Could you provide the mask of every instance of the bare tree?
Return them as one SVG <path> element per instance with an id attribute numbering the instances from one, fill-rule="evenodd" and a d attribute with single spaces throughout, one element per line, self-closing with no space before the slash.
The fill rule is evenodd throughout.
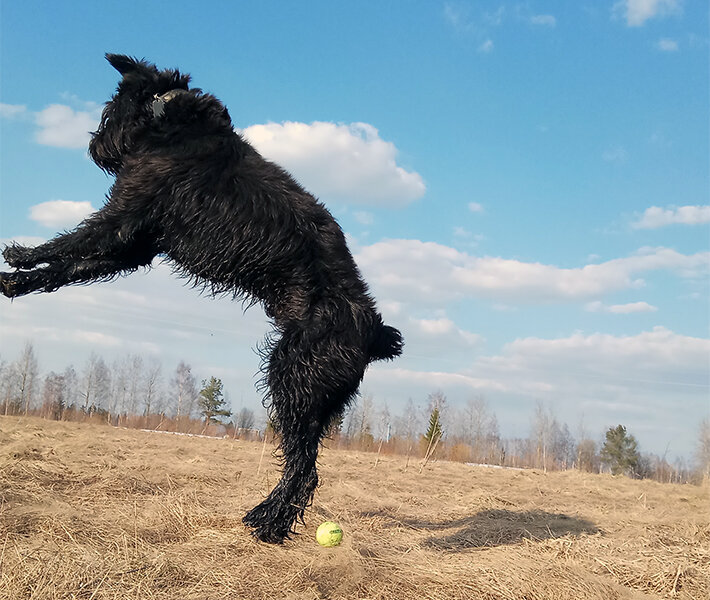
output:
<path id="1" fill-rule="evenodd" d="M 376 436 L 378 439 L 388 441 L 391 434 L 391 417 L 389 409 L 386 403 L 381 409 L 377 411 L 377 427 Z"/>
<path id="2" fill-rule="evenodd" d="M 148 417 L 151 413 L 151 410 L 155 411 L 159 398 L 159 390 L 161 370 L 161 364 L 155 360 L 148 369 L 145 382 L 145 392 L 144 415 Z"/>
<path id="3" fill-rule="evenodd" d="M 129 366 L 129 362 L 128 358 L 116 359 L 112 364 L 111 371 L 111 383 L 110 398 L 108 408 L 109 414 L 114 416 L 122 413 L 125 409 L 127 399 L 129 380 L 128 382 Z"/>
<path id="4" fill-rule="evenodd" d="M 423 426 L 420 411 L 417 410 L 411 397 L 410 397 L 405 405 L 403 413 L 394 419 L 393 430 L 395 437 L 404 440 L 406 445 L 407 467 L 412 450 L 416 445 L 419 438 L 420 432 Z"/>
<path id="5" fill-rule="evenodd" d="M 447 412 L 447 400 L 445 395 L 440 389 L 429 394 L 427 399 L 428 405 L 427 415 L 430 415 L 434 410 L 438 410 L 439 414 L 442 419 Z"/>
<path id="6" fill-rule="evenodd" d="M 552 456 L 554 460 L 559 468 L 566 469 L 573 465 L 575 461 L 576 447 L 576 443 L 566 423 L 560 425 L 556 418 L 553 417 L 551 422 L 550 431 L 550 447 Z"/>
<path id="7" fill-rule="evenodd" d="M 17 362 L 17 371 L 19 376 L 18 383 L 19 387 L 18 392 L 18 399 L 23 411 L 27 415 L 37 388 L 38 368 L 37 361 L 32 342 L 27 342 L 20 357 Z"/>
<path id="8" fill-rule="evenodd" d="M 537 401 L 533 421 L 531 439 L 535 445 L 536 461 L 535 466 L 542 467 L 545 471 L 547 468 L 547 455 L 550 441 L 551 425 L 551 418 L 542 401 Z"/>
<path id="9" fill-rule="evenodd" d="M 597 449 L 597 444 L 593 439 L 585 438 L 579 441 L 576 448 L 576 458 L 577 468 L 580 470 L 590 472 L 598 472 L 600 468 L 600 461 Z"/>
<path id="10" fill-rule="evenodd" d="M 484 397 L 478 395 L 468 398 L 463 409 L 457 428 L 460 436 L 463 441 L 471 446 L 473 460 L 479 462 L 500 461 L 500 438 L 497 419 L 491 412 Z"/>
<path id="11" fill-rule="evenodd" d="M 61 420 L 66 406 L 66 389 L 64 376 L 51 372 L 46 377 L 44 381 L 42 396 L 43 405 L 42 409 L 44 417 L 49 417 L 55 420 Z"/>
<path id="12" fill-rule="evenodd" d="M 343 416 L 345 437 L 349 440 L 352 440 L 356 431 L 356 423 L 359 418 L 359 399 L 355 398 L 347 408 Z"/>
<path id="13" fill-rule="evenodd" d="M 421 418 L 417 410 L 411 397 L 409 397 L 407 402 L 401 415 L 394 420 L 394 435 L 405 440 L 413 442 L 422 428 Z"/>
<path id="14" fill-rule="evenodd" d="M 19 371 L 17 361 L 9 364 L 5 363 L 2 372 L 2 379 L 1 386 L 4 411 L 5 416 L 17 410 L 16 392 L 19 387 Z"/>
<path id="15" fill-rule="evenodd" d="M 138 414 L 138 407 L 141 389 L 144 377 L 144 372 L 143 359 L 138 355 L 132 355 L 127 358 L 127 388 L 125 412 L 134 415 Z"/>
<path id="16" fill-rule="evenodd" d="M 701 422 L 698 433 L 698 438 L 695 456 L 699 472 L 700 472 L 704 480 L 710 479 L 710 418 L 706 417 Z"/>
<path id="17" fill-rule="evenodd" d="M 372 441 L 372 420 L 374 409 L 374 403 L 371 395 L 367 394 L 362 397 L 353 401 L 347 410 L 344 416 L 344 429 L 345 435 L 350 442 L 356 441 L 362 444 L 363 442 Z"/>
<path id="18" fill-rule="evenodd" d="M 73 366 L 69 365 L 64 371 L 62 375 L 64 382 L 65 396 L 66 408 L 73 410 L 76 408 L 78 401 L 78 376 Z"/>
<path id="19" fill-rule="evenodd" d="M 237 414 L 237 417 L 235 421 L 235 426 L 237 430 L 248 430 L 254 428 L 255 418 L 254 411 L 243 406 Z"/>
<path id="20" fill-rule="evenodd" d="M 93 413 L 96 409 L 104 407 L 108 400 L 110 393 L 110 383 L 111 379 L 110 372 L 103 359 L 92 351 L 85 367 L 81 385 L 82 407 L 83 412 L 87 414 Z"/>
<path id="21" fill-rule="evenodd" d="M 373 398 L 370 394 L 366 394 L 363 398 L 360 409 L 358 433 L 361 439 L 367 436 L 372 436 L 372 419 L 374 411 L 374 403 Z"/>
<path id="22" fill-rule="evenodd" d="M 175 415 L 178 420 L 184 416 L 191 417 L 194 408 L 196 400 L 199 394 L 196 385 L 196 380 L 191 371 L 191 367 L 181 360 L 176 369 L 176 371 L 171 383 L 175 400 Z"/>
<path id="23" fill-rule="evenodd" d="M 541 402 L 536 402 L 531 435 L 531 440 L 534 446 L 535 466 L 540 467 L 546 470 L 551 467 L 565 469 L 575 463 L 576 443 L 565 422 L 561 424 L 553 414 L 552 410 Z"/>
<path id="24" fill-rule="evenodd" d="M 20 376 L 20 401 L 26 416 L 33 399 L 36 386 L 38 366 L 33 346 L 29 341 L 26 345 L 20 358 L 19 366 Z"/>

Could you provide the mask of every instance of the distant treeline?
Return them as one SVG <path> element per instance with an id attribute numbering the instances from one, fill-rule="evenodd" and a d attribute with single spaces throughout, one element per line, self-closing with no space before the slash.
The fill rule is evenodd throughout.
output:
<path id="1" fill-rule="evenodd" d="M 435 391 L 418 405 L 410 398 L 401 414 L 391 414 L 387 405 L 378 405 L 370 395 L 363 396 L 332 424 L 326 446 L 407 456 L 416 461 L 441 459 L 508 467 L 550 470 L 577 469 L 590 472 L 610 472 L 674 483 L 698 483 L 710 478 L 710 422 L 704 421 L 698 430 L 697 451 L 692 464 L 681 457 L 670 463 L 665 457 L 639 452 L 634 436 L 620 425 L 595 438 L 582 430 L 576 436 L 541 403 L 537 404 L 531 418 L 530 435 L 526 438 L 505 438 L 501 436 L 496 416 L 482 395 L 472 396 L 461 406 L 449 406 L 443 392 Z M 0 414 L 9 415 L 23 414 L 58 420 L 102 422 L 117 426 L 257 440 L 274 437 L 266 411 L 243 408 L 233 415 L 222 398 L 222 382 L 213 377 L 198 384 L 189 364 L 181 361 L 172 373 L 164 376 L 160 362 L 131 354 L 109 364 L 93 353 L 79 372 L 69 365 L 61 373 L 51 372 L 41 376 L 33 345 L 28 343 L 19 357 L 12 362 L 0 361 Z"/>

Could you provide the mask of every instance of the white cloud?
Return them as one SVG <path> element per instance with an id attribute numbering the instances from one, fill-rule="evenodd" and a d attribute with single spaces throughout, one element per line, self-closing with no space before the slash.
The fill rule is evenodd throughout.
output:
<path id="1" fill-rule="evenodd" d="M 471 362 L 474 356 L 480 353 L 486 341 L 480 334 L 461 328 L 442 311 L 430 310 L 428 318 L 420 318 L 410 315 L 414 311 L 411 306 L 404 306 L 400 303 L 390 302 L 383 298 L 378 304 L 382 311 L 385 321 L 395 326 L 402 332 L 405 342 L 407 359 L 399 366 L 406 365 L 406 368 L 428 371 L 434 368 L 440 368 L 444 364 L 453 369 L 463 368 Z M 391 310 L 394 305 L 395 311 Z"/>
<path id="2" fill-rule="evenodd" d="M 462 388 L 474 390 L 505 391 L 509 389 L 504 382 L 483 378 L 474 377 L 459 373 L 436 371 L 425 371 L 402 368 L 384 368 L 376 366 L 370 368 L 366 376 L 366 384 L 376 383 L 401 389 L 405 386 L 413 386 L 418 390 L 420 396 L 423 391 L 427 393 L 432 390 L 447 390 L 453 388 Z"/>
<path id="3" fill-rule="evenodd" d="M 472 15 L 471 5 L 460 2 L 445 2 L 443 10 L 444 20 L 458 33 L 463 34 L 480 34 L 490 27 L 498 27 L 503 23 L 505 14 L 505 6 L 500 6 L 495 12 L 477 11 L 477 15 Z"/>
<path id="4" fill-rule="evenodd" d="M 671 454 L 687 454 L 693 450 L 687 436 L 699 416 L 707 412 L 709 340 L 677 334 L 663 326 L 631 335 L 614 335 L 603 333 L 576 333 L 560 338 L 519 338 L 506 345 L 496 354 L 472 358 L 467 367 L 447 369 L 433 357 L 418 368 L 411 368 L 408 348 L 401 361 L 391 367 L 378 365 L 369 370 L 364 383 L 367 389 L 375 388 L 387 398 L 399 394 L 405 397 L 421 397 L 424 391 L 442 389 L 454 406 L 470 395 L 471 391 L 483 392 L 490 401 L 507 435 L 527 435 L 535 402 L 541 401 L 551 408 L 556 418 L 574 428 L 583 414 L 586 431 L 597 434 L 607 427 L 622 423 L 637 436 L 644 451 L 662 452 L 670 442 Z"/>
<path id="5" fill-rule="evenodd" d="M 615 314 L 627 314 L 643 312 L 656 312 L 658 308 L 643 301 L 624 304 L 610 305 L 606 305 L 599 301 L 589 302 L 585 307 L 585 309 L 590 312 L 601 312 Z"/>
<path id="6" fill-rule="evenodd" d="M 411 318 L 407 329 L 411 331 L 415 330 L 424 336 L 430 338 L 447 338 L 449 348 L 454 344 L 450 343 L 455 339 L 456 345 L 475 346 L 481 344 L 483 339 L 480 335 L 460 329 L 456 325 L 452 320 L 444 316 L 444 317 L 432 319 L 419 319 Z"/>
<path id="7" fill-rule="evenodd" d="M 694 225 L 710 223 L 710 205 L 690 205 L 686 206 L 665 208 L 655 206 L 649 207 L 637 222 L 632 223 L 632 227 L 636 229 L 654 229 L 675 224 Z"/>
<path id="8" fill-rule="evenodd" d="M 602 157 L 604 161 L 609 162 L 620 164 L 625 162 L 628 156 L 627 152 L 624 147 L 619 146 L 615 146 L 609 148 L 602 153 Z"/>
<path id="9" fill-rule="evenodd" d="M 625 19 L 628 26 L 633 27 L 642 26 L 648 19 L 665 17 L 672 14 L 678 13 L 681 9 L 681 0 L 620 0 L 613 6 L 612 13 L 615 17 L 621 17 Z"/>
<path id="10" fill-rule="evenodd" d="M 658 49 L 665 52 L 673 52 L 678 51 L 679 47 L 677 41 L 667 38 L 663 38 L 658 41 L 657 46 Z"/>
<path id="11" fill-rule="evenodd" d="M 552 393 L 562 399 L 619 401 L 632 402 L 641 408 L 650 404 L 646 389 L 650 385 L 655 393 L 660 391 L 659 386 L 672 386 L 679 389 L 700 390 L 707 387 L 708 367 L 707 358 L 710 353 L 710 340 L 677 334 L 663 327 L 656 327 L 651 330 L 628 336 L 617 336 L 601 333 L 585 334 L 575 333 L 568 337 L 554 339 L 522 338 L 506 345 L 500 355 L 478 358 L 467 374 L 474 377 L 485 373 L 489 379 L 506 381 L 511 388 L 530 389 L 533 382 L 545 384 Z"/>
<path id="12" fill-rule="evenodd" d="M 363 225 L 371 225 L 374 221 L 374 217 L 372 213 L 364 211 L 357 211 L 353 213 L 353 215 L 357 222 Z"/>
<path id="13" fill-rule="evenodd" d="M 73 96 L 64 93 L 62 97 L 71 104 L 51 104 L 39 112 L 29 111 L 25 105 L 15 105 L 0 103 L 0 118 L 13 119 L 32 119 L 37 127 L 35 133 L 35 139 L 39 144 L 64 148 L 86 148 L 90 139 L 90 132 L 96 130 L 100 120 L 101 106 L 93 102 L 84 102 Z"/>
<path id="14" fill-rule="evenodd" d="M 551 15 L 543 14 L 538 15 L 532 15 L 530 18 L 530 23 L 534 25 L 552 27 L 556 27 L 556 20 L 555 16 Z"/>
<path id="15" fill-rule="evenodd" d="M 445 20 L 457 31 L 469 31 L 473 26 L 466 11 L 459 5 L 448 2 L 444 4 L 443 12 Z"/>
<path id="16" fill-rule="evenodd" d="M 90 139 L 90 132 L 97 129 L 100 117 L 100 108 L 92 104 L 90 110 L 76 110 L 67 105 L 59 104 L 53 104 L 35 114 L 35 122 L 38 127 L 35 137 L 37 142 L 43 145 L 66 148 L 86 148 Z"/>
<path id="17" fill-rule="evenodd" d="M 19 118 L 27 114 L 27 110 L 26 106 L 22 105 L 15 105 L 0 103 L 0 118 L 4 118 L 13 119 Z"/>
<path id="18" fill-rule="evenodd" d="M 478 48 L 479 52 L 484 53 L 486 54 L 491 52 L 494 48 L 494 44 L 492 40 L 491 39 L 487 39 Z"/>
<path id="19" fill-rule="evenodd" d="M 426 189 L 423 179 L 418 173 L 406 170 L 397 164 L 398 151 L 394 144 L 381 138 L 377 129 L 365 123 L 338 124 L 327 122 L 314 122 L 310 124 L 295 122 L 252 125 L 241 133 L 267 158 L 274 161 L 286 168 L 310 191 L 324 199 L 363 205 L 376 205 L 403 206 L 422 196 Z"/>
<path id="20" fill-rule="evenodd" d="M 378 294 L 405 303 L 413 297 L 426 304 L 436 304 L 453 299 L 479 297 L 507 303 L 564 302 L 594 298 L 615 291 L 640 287 L 645 284 L 638 276 L 646 271 L 669 270 L 681 277 L 697 277 L 707 269 L 710 252 L 703 252 L 693 255 L 684 255 L 668 248 L 644 248 L 632 256 L 576 268 L 566 268 L 497 257 L 477 257 L 444 245 L 416 240 L 387 240 L 359 249 L 356 259 L 366 277 Z"/>
<path id="21" fill-rule="evenodd" d="M 475 202 L 471 202 L 468 204 L 468 208 L 471 212 L 478 213 L 484 212 L 484 208 L 482 204 Z"/>
<path id="22" fill-rule="evenodd" d="M 79 343 L 88 345 L 92 347 L 98 347 L 102 348 L 109 347 L 120 347 L 122 343 L 120 338 L 116 336 L 106 334 L 101 332 L 84 330 L 76 330 L 71 332 L 70 337 L 73 340 Z"/>
<path id="23" fill-rule="evenodd" d="M 30 219 L 48 227 L 66 228 L 74 226 L 95 210 L 89 202 L 80 202 L 61 200 L 54 200 L 35 205 L 30 208 Z"/>
<path id="24" fill-rule="evenodd" d="M 457 247 L 462 246 L 469 248 L 476 248 L 486 237 L 482 234 L 475 234 L 463 227 L 459 226 L 454 226 L 453 231 L 453 236 Z"/>
<path id="25" fill-rule="evenodd" d="M 630 336 L 618 336 L 600 333 L 589 334 L 577 333 L 565 338 L 547 339 L 531 337 L 519 339 L 505 346 L 503 356 L 479 359 L 478 366 L 483 368 L 495 366 L 497 371 L 502 368 L 548 370 L 559 378 L 566 373 L 575 376 L 563 367 L 571 362 L 576 364 L 574 371 L 584 371 L 595 375 L 605 372 L 619 380 L 634 378 L 653 380 L 656 374 L 667 372 L 670 368 L 679 369 L 674 379 L 681 384 L 707 384 L 702 377 L 682 377 L 679 371 L 707 372 L 707 357 L 710 353 L 710 340 L 677 334 L 663 327 L 655 327 L 650 331 Z"/>
<path id="26" fill-rule="evenodd" d="M 504 6 L 500 6 L 495 12 L 483 12 L 483 20 L 488 24 L 495 26 L 500 26 L 503 22 L 506 11 Z"/>

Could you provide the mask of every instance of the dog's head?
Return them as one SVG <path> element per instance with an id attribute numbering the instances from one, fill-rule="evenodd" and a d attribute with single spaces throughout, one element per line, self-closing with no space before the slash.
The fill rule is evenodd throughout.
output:
<path id="1" fill-rule="evenodd" d="M 177 95 L 189 89 L 190 76 L 171 69 L 158 70 L 156 66 L 144 60 L 138 60 L 124 55 L 106 54 L 107 60 L 122 76 L 116 92 L 104 108 L 98 130 L 92 134 L 92 139 L 89 145 L 89 154 L 96 164 L 108 173 L 115 174 L 119 171 L 123 163 L 123 157 L 130 152 L 137 136 L 162 114 L 165 104 Z"/>

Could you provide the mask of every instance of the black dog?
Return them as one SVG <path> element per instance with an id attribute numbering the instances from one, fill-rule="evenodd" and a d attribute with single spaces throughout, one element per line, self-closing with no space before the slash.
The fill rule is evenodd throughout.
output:
<path id="1" fill-rule="evenodd" d="M 90 141 L 89 154 L 99 167 L 116 178 L 105 205 L 74 229 L 34 248 L 12 245 L 4 248 L 3 257 L 16 272 L 0 274 L 0 292 L 11 298 L 37 291 L 52 292 L 65 285 L 112 279 L 150 264 L 158 254 L 167 257 L 178 273 L 215 294 L 230 293 L 236 298 L 261 303 L 279 335 L 268 337 L 264 367 L 266 396 L 283 455 L 283 476 L 267 498 L 244 516 L 244 521 L 262 541 L 278 543 L 287 538 L 311 501 L 317 485 L 316 456 L 328 424 L 353 400 L 369 362 L 397 357 L 403 348 L 400 332 L 384 324 L 350 254 L 343 233 L 329 211 L 278 166 L 266 160 L 235 131 L 226 108 L 216 98 L 188 85 L 190 77 L 175 70 L 159 70 L 152 64 L 121 55 L 108 54 L 108 61 L 123 77 L 113 98 L 105 106 L 99 128 Z"/>

